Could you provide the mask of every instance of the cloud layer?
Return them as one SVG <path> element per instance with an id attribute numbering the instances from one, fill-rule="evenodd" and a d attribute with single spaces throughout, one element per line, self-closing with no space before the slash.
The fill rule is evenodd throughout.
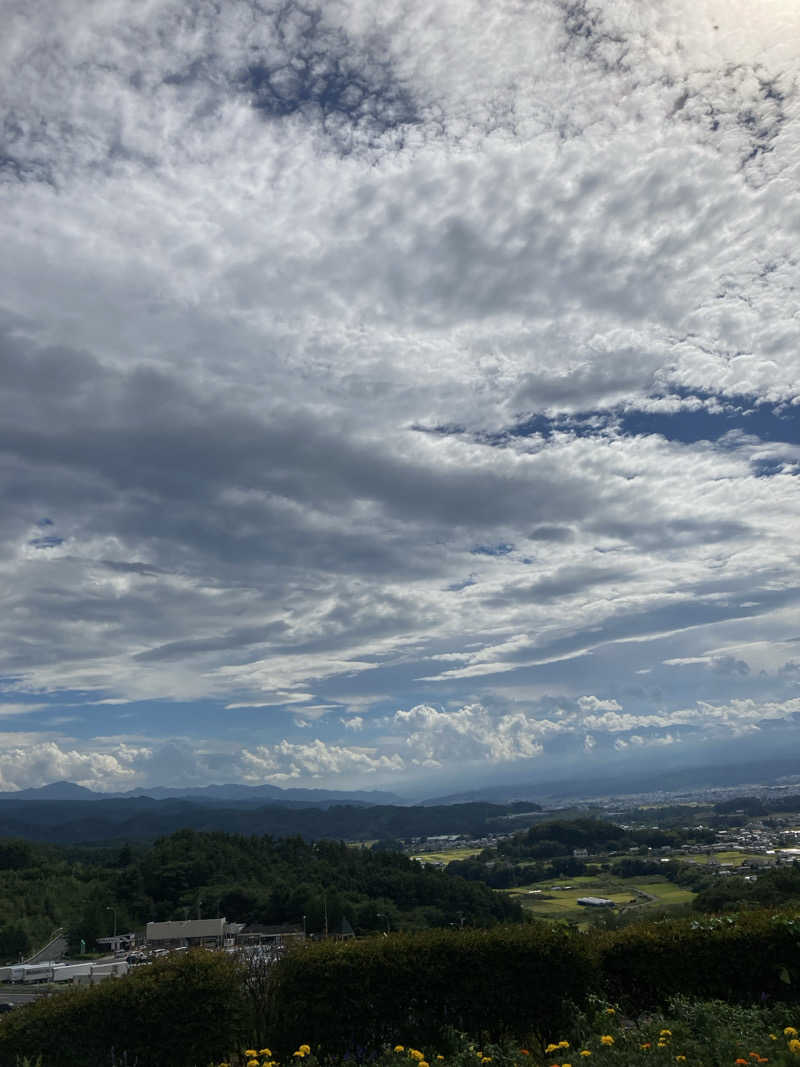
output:
<path id="1" fill-rule="evenodd" d="M 9 787 L 57 775 L 116 789 L 121 781 L 167 783 L 179 764 L 149 756 L 179 743 L 191 781 L 417 781 L 472 765 L 568 768 L 663 741 L 713 754 L 717 732 L 766 731 L 778 752 L 797 725 L 800 340 L 795 308 L 800 197 L 799 21 L 793 5 L 779 0 L 768 13 L 720 0 L 648 9 L 617 3 L 497 3 L 272 5 L 154 0 L 143 6 L 11 4 L 0 53 L 6 117 L 0 147 L 0 479 L 0 578 L 5 592 L 0 661 L 0 772 Z"/>

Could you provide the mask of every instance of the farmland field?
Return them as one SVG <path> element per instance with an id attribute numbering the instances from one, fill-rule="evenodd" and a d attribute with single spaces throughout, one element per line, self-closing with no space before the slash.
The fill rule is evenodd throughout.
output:
<path id="1" fill-rule="evenodd" d="M 448 863 L 454 860 L 463 860 L 480 854 L 482 848 L 474 848 L 465 847 L 461 848 L 455 847 L 456 848 L 436 851 L 415 853 L 411 855 L 411 858 L 423 862 L 437 862 Z"/>
<path id="2" fill-rule="evenodd" d="M 766 857 L 762 854 L 750 853 L 744 851 L 734 850 L 722 850 L 712 852 L 712 860 L 718 863 L 740 866 L 744 862 L 754 859 L 763 861 Z M 708 856 L 704 853 L 676 855 L 674 858 L 680 861 L 693 861 L 702 864 L 708 862 Z"/>
<path id="3" fill-rule="evenodd" d="M 607 874 L 582 876 L 553 883 L 537 884 L 507 891 L 534 916 L 545 918 L 561 918 L 571 920 L 586 920 L 587 916 L 598 913 L 601 909 L 588 908 L 577 904 L 578 898 L 589 896 L 603 897 L 612 900 L 616 905 L 615 911 L 634 909 L 644 914 L 655 909 L 669 908 L 690 903 L 695 894 L 691 890 L 670 883 L 663 876 L 653 875 L 623 879 Z M 568 889 L 552 889 L 553 885 L 567 885 Z"/>

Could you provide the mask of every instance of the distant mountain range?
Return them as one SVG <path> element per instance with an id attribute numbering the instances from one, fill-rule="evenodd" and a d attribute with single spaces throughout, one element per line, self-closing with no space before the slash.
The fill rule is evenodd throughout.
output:
<path id="1" fill-rule="evenodd" d="M 343 803 L 369 805 L 403 805 L 409 802 L 393 793 L 381 791 L 346 791 L 294 788 L 284 789 L 268 784 L 249 786 L 238 784 L 212 785 L 201 787 L 144 787 L 116 793 L 100 792 L 66 781 L 59 781 L 40 787 L 0 793 L 0 800 L 27 801 L 81 801 L 97 801 L 141 797 L 160 799 L 186 798 L 201 803 L 205 802 L 217 806 L 221 802 L 245 803 L 260 806 L 265 804 L 294 806 L 299 804 L 320 807 Z"/>
<path id="2" fill-rule="evenodd" d="M 785 785 L 793 788 L 800 785 L 800 774 L 797 757 L 782 759 L 753 759 L 743 762 L 683 767 L 651 768 L 646 774 L 623 773 L 618 766 L 593 772 L 584 770 L 579 777 L 558 777 L 542 778 L 536 781 L 489 784 L 466 791 L 432 797 L 421 803 L 433 806 L 482 802 L 503 805 L 525 800 L 589 799 L 612 795 L 619 796 L 660 792 L 698 792 L 708 789 L 754 785 Z"/>

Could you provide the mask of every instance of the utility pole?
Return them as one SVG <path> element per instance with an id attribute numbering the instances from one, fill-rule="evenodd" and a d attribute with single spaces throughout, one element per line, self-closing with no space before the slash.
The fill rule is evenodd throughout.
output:
<path id="1" fill-rule="evenodd" d="M 104 910 L 110 910 L 113 914 L 113 935 L 116 939 L 117 931 L 117 911 L 115 907 L 110 906 L 106 906 Z"/>
<path id="2" fill-rule="evenodd" d="M 327 895 L 326 890 L 323 890 L 323 935 L 326 940 L 328 937 L 328 922 L 327 899 Z"/>

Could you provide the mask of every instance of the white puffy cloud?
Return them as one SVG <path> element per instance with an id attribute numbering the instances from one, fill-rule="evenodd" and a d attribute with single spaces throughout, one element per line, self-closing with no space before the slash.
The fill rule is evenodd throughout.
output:
<path id="1" fill-rule="evenodd" d="M 88 788 L 104 791 L 128 788 L 136 783 L 136 764 L 151 751 L 122 744 L 109 751 L 87 751 L 82 747 L 63 747 L 55 741 L 40 741 L 30 738 L 27 744 L 0 748 L 0 789 L 7 790 L 39 786 L 55 781 L 70 780 Z"/>
<path id="2" fill-rule="evenodd" d="M 540 740 L 552 728 L 551 724 L 530 719 L 521 713 L 493 716 L 479 704 L 465 706 L 455 711 L 439 710 L 427 705 L 418 705 L 406 711 L 398 710 L 394 716 L 394 723 L 406 732 L 405 746 L 412 751 L 414 760 L 429 766 L 440 766 L 443 762 L 487 760 L 496 763 L 532 758 L 540 755 L 543 750 Z"/>
<path id="3" fill-rule="evenodd" d="M 615 699 L 602 699 L 592 695 L 585 695 L 578 698 L 578 705 L 582 712 L 621 711 L 621 706 Z"/>
<path id="4" fill-rule="evenodd" d="M 305 780 L 322 778 L 335 780 L 345 776 L 359 776 L 402 772 L 407 765 L 399 754 L 377 754 L 374 749 L 328 744 L 319 739 L 305 744 L 292 743 L 285 740 L 271 747 L 261 746 L 242 752 L 243 780 L 255 783 L 267 780 L 277 783 L 299 779 Z"/>

